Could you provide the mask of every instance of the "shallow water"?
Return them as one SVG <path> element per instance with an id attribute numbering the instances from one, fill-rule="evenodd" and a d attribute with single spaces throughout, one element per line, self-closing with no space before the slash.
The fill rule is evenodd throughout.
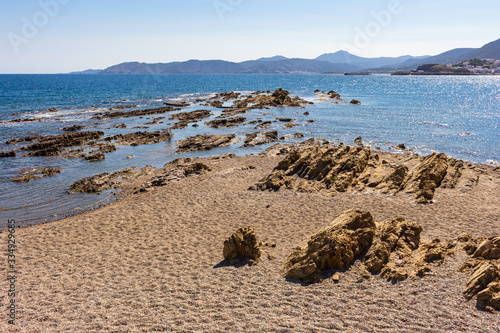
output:
<path id="1" fill-rule="evenodd" d="M 103 130 L 106 135 L 139 131 L 154 131 L 170 127 L 169 114 L 147 117 L 120 118 L 108 122 L 91 119 L 94 115 L 112 106 L 134 104 L 139 108 L 161 107 L 166 100 L 179 100 L 226 91 L 274 90 L 281 87 L 316 104 L 307 107 L 310 116 L 303 115 L 304 109 L 290 108 L 277 108 L 269 110 L 252 110 L 244 116 L 250 121 L 256 119 L 273 120 L 277 117 L 296 118 L 299 126 L 286 130 L 281 122 L 273 123 L 272 129 L 278 130 L 280 136 L 300 132 L 307 138 L 322 137 L 339 142 L 351 143 L 358 136 L 383 150 L 388 150 L 391 145 L 402 143 L 424 155 L 434 151 L 440 151 L 457 158 L 480 163 L 498 163 L 500 159 L 499 131 L 500 105 L 500 77 L 483 76 L 471 77 L 412 77 L 379 75 L 367 76 L 319 75 L 253 75 L 0 75 L 0 121 L 21 118 L 40 118 L 44 122 L 0 123 L 0 151 L 12 150 L 17 145 L 5 145 L 9 138 L 38 134 L 60 134 L 62 127 L 78 124 L 85 125 L 87 130 Z M 230 151 L 240 155 L 260 152 L 268 146 L 241 148 L 242 143 L 206 152 L 192 152 L 180 155 L 175 155 L 175 141 L 193 135 L 204 133 L 234 133 L 243 138 L 256 125 L 241 125 L 235 128 L 215 130 L 199 122 L 200 127 L 173 131 L 173 141 L 134 147 L 121 147 L 115 152 L 107 154 L 104 161 L 91 163 L 77 159 L 72 160 L 50 157 L 21 157 L 0 159 L 0 182 L 2 189 L 0 196 L 0 228 L 5 226 L 8 219 L 15 219 L 22 224 L 37 223 L 54 219 L 94 207 L 113 199 L 111 192 L 99 194 L 66 194 L 70 184 L 81 178 L 104 172 L 110 172 L 133 166 L 142 167 L 148 165 L 159 167 L 180 156 L 209 156 Z M 9 180 L 22 168 L 48 165 L 63 167 L 62 174 L 26 183 L 15 183 Z M 357 99 L 363 103 L 360 107 L 345 102 L 338 105 L 318 101 L 318 96 L 312 92 L 317 89 L 326 91 L 335 90 L 346 100 Z M 164 124 L 150 125 L 150 129 L 130 129 L 135 126 L 142 126 L 152 118 L 165 115 Z M 193 105 L 182 110 L 210 109 L 216 117 L 222 110 L 197 105 Z M 128 129 L 117 129 L 111 127 L 119 123 L 127 124 Z M 57 108 L 58 112 L 47 112 L 51 108 Z M 307 119 L 314 119 L 315 123 L 308 123 Z M 126 159 L 130 155 L 136 155 L 134 159 Z"/>

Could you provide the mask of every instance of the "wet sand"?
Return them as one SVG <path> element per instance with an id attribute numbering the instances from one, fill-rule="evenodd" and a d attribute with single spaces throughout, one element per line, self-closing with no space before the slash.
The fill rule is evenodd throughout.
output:
<path id="1" fill-rule="evenodd" d="M 437 189 L 433 204 L 417 205 L 410 194 L 384 195 L 379 193 L 349 192 L 329 196 L 322 193 L 303 193 L 287 190 L 276 192 L 249 191 L 249 187 L 268 175 L 283 157 L 260 157 L 251 156 L 219 160 L 202 160 L 214 170 L 133 195 L 97 210 L 50 223 L 16 230 L 16 266 L 18 271 L 16 283 L 17 319 L 15 329 L 7 324 L 7 281 L 2 278 L 0 298 L 3 310 L 0 316 L 0 331 L 27 332 L 326 332 L 500 332 L 500 314 L 476 310 L 476 300 L 467 301 L 462 295 L 468 276 L 457 271 L 466 258 L 462 251 L 440 264 L 432 264 L 432 272 L 426 276 L 393 284 L 377 275 L 366 281 L 357 274 L 361 262 L 357 261 L 345 272 L 341 272 L 339 283 L 327 278 L 321 283 L 306 285 L 285 280 L 279 268 L 295 246 L 299 246 L 346 209 L 359 208 L 369 211 L 378 222 L 398 216 L 420 223 L 423 228 L 422 240 L 449 239 L 464 231 L 475 237 L 497 235 L 500 228 L 500 177 L 497 170 L 480 176 L 479 184 L 466 193 L 449 189 Z M 238 228 L 249 224 L 254 228 L 258 241 L 275 242 L 278 246 L 263 248 L 262 260 L 256 265 L 228 265 L 222 262 L 223 241 Z M 0 232 L 0 244 L 7 244 L 7 231 Z M 0 266 L 2 277 L 6 275 L 6 259 Z"/>

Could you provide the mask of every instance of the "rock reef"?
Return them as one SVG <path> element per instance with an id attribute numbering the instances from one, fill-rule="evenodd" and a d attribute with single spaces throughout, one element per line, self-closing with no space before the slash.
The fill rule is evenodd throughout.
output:
<path id="1" fill-rule="evenodd" d="M 217 148 L 222 147 L 228 146 L 234 143 L 234 140 L 237 136 L 233 134 L 225 135 L 210 135 L 206 134 L 204 135 L 198 135 L 186 138 L 185 140 L 181 140 L 177 141 L 177 147 L 179 152 L 184 152 L 200 150 L 209 150 Z"/>

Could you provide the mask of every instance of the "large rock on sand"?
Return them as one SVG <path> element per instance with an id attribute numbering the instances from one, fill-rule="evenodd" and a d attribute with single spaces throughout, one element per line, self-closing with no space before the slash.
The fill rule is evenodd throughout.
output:
<path id="1" fill-rule="evenodd" d="M 223 256 L 225 261 L 237 262 L 241 260 L 245 260 L 250 259 L 256 261 L 260 258 L 261 252 L 257 242 L 255 232 L 251 226 L 247 226 L 239 229 L 232 235 L 228 239 L 224 241 Z"/>
<path id="2" fill-rule="evenodd" d="M 408 179 L 407 192 L 411 193 L 415 193 L 416 199 L 418 203 L 426 203 L 433 199 L 435 189 L 440 186 L 447 173 L 448 165 L 448 157 L 443 153 L 438 154 L 432 153 L 423 160 L 417 168 L 415 176 Z"/>
<path id="3" fill-rule="evenodd" d="M 312 236 L 305 246 L 297 248 L 288 258 L 282 267 L 286 271 L 285 276 L 292 279 L 299 279 L 305 282 L 316 282 L 322 280 L 321 273 L 324 269 L 344 269 L 353 263 L 354 259 L 364 251 L 371 245 L 375 231 L 375 224 L 370 213 L 356 209 L 351 209 L 340 214 L 325 228 Z"/>
<path id="4" fill-rule="evenodd" d="M 369 148 L 342 146 L 321 146 L 323 147 L 314 146 L 306 149 L 293 151 L 282 161 L 278 165 L 273 172 L 253 187 L 260 190 L 278 190 L 282 187 L 294 187 L 301 191 L 313 191 L 325 188 L 331 191 L 345 192 L 357 183 L 357 179 L 366 167 L 370 157 L 370 152 Z"/>
<path id="5" fill-rule="evenodd" d="M 400 218 L 396 218 L 387 222 L 382 222 L 377 229 L 375 240 L 370 250 L 365 258 L 365 265 L 368 270 L 373 273 L 379 273 L 389 260 L 391 253 L 395 252 L 402 256 L 411 256 L 412 251 L 416 249 L 419 245 L 422 228 L 418 223 L 413 222 Z"/>

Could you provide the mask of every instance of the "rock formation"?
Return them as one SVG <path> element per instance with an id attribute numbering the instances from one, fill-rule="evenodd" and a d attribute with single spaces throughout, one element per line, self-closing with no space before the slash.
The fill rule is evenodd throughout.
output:
<path id="1" fill-rule="evenodd" d="M 110 119 L 121 118 L 153 115 L 158 114 L 162 114 L 173 111 L 180 110 L 169 106 L 164 107 L 151 109 L 138 110 L 128 111 L 119 111 L 101 114 L 93 117 L 95 119 L 99 119 L 108 118 Z"/>
<path id="2" fill-rule="evenodd" d="M 31 180 L 37 179 L 41 179 L 41 176 L 46 177 L 51 177 L 61 172 L 63 168 L 57 167 L 46 166 L 48 167 L 26 168 L 20 170 L 19 175 L 12 179 L 12 181 L 17 182 L 27 182 Z"/>
<path id="3" fill-rule="evenodd" d="M 177 141 L 178 152 L 184 152 L 200 150 L 210 150 L 216 148 L 228 146 L 234 143 L 234 140 L 237 136 L 233 134 L 225 135 L 198 135 L 186 138 L 185 140 L 181 140 Z"/>
<path id="4" fill-rule="evenodd" d="M 35 142 L 21 149 L 33 151 L 28 155 L 33 156 L 51 156 L 59 154 L 62 152 L 63 148 L 87 144 L 91 141 L 101 138 L 105 134 L 101 131 L 88 131 L 84 132 L 70 132 L 57 135 L 37 136 L 28 137 L 20 139 L 11 140 L 7 142 L 7 144 L 21 142 Z"/>
<path id="5" fill-rule="evenodd" d="M 224 241 L 223 254 L 224 260 L 229 261 L 234 264 L 240 261 L 249 259 L 253 261 L 252 263 L 257 262 L 261 255 L 261 251 L 257 242 L 256 236 L 254 231 L 251 226 L 247 226 L 238 229 L 234 234 Z"/>
<path id="6" fill-rule="evenodd" d="M 316 282 L 322 279 L 321 272 L 325 269 L 344 269 L 351 265 L 355 258 L 368 248 L 371 244 L 375 233 L 375 224 L 370 213 L 356 209 L 352 209 L 342 213 L 333 220 L 328 226 L 311 237 L 305 246 L 297 248 L 288 258 L 282 267 L 285 271 L 285 277 L 293 279 L 299 279 L 305 282 Z"/>
<path id="7" fill-rule="evenodd" d="M 243 147 L 253 147 L 253 146 L 266 144 L 274 142 L 278 140 L 278 132 L 276 131 L 262 131 L 264 132 L 259 132 L 251 133 L 247 134 Z"/>
<path id="8" fill-rule="evenodd" d="M 393 164 L 380 159 L 378 154 L 371 152 L 369 148 L 360 144 L 354 147 L 341 145 L 336 146 L 328 145 L 299 146 L 292 149 L 291 153 L 266 177 L 253 186 L 252 189 L 267 190 L 278 190 L 284 188 L 288 188 L 306 192 L 324 190 L 331 192 L 344 192 L 350 190 L 363 190 L 367 188 L 372 188 L 383 193 L 394 194 L 402 191 L 414 194 L 417 203 L 430 203 L 434 196 L 435 189 L 441 186 L 445 188 L 459 188 L 467 190 L 477 183 L 477 173 L 472 169 L 465 166 L 462 161 L 447 157 L 445 154 L 432 154 L 424 158 L 416 157 L 411 157 L 402 164 Z"/>
<path id="9" fill-rule="evenodd" d="M 213 128 L 225 127 L 232 128 L 230 127 L 235 127 L 242 123 L 246 121 L 246 118 L 242 117 L 232 117 L 234 118 L 229 118 L 217 119 L 206 122 L 204 123 Z"/>
<path id="10" fill-rule="evenodd" d="M 157 143 L 163 141 L 170 141 L 172 137 L 171 131 L 163 130 L 164 131 L 146 132 L 139 132 L 123 134 L 119 134 L 105 139 L 103 140 L 109 141 L 113 141 L 117 144 L 124 145 L 135 146 L 147 144 L 152 144 Z"/>

